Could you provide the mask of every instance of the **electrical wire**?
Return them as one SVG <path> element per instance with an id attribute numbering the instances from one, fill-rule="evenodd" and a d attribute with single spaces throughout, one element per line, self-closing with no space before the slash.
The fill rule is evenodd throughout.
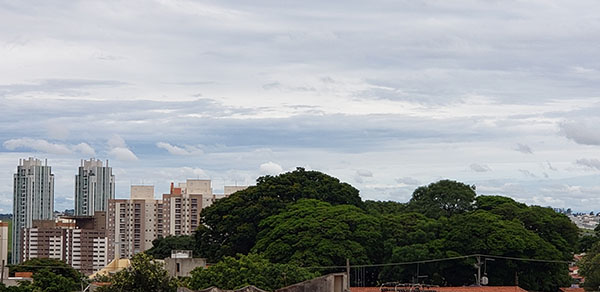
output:
<path id="1" fill-rule="evenodd" d="M 451 257 L 447 258 L 442 258 L 426 260 L 414 261 L 406 262 L 386 263 L 374 264 L 352 265 L 349 267 L 354 268 L 379 267 L 389 266 L 408 265 L 426 263 L 438 262 L 470 258 L 477 257 L 484 257 L 491 258 L 512 260 L 523 261 L 535 262 L 552 263 L 557 263 L 570 264 L 570 261 L 555 260 L 539 259 L 523 258 L 503 256 L 480 254 L 471 254 L 471 255 Z M 304 267 L 310 269 L 327 269 L 346 268 L 346 266 L 313 266 L 309 267 Z"/>

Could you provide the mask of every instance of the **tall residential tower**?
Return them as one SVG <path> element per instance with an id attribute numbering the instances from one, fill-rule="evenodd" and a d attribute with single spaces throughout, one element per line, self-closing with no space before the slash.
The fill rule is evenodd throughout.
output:
<path id="1" fill-rule="evenodd" d="M 108 166 L 108 159 L 103 167 L 102 161 L 93 159 L 87 160 L 82 160 L 79 168 L 78 173 L 75 177 L 75 216 L 93 216 L 96 211 L 108 211 L 108 201 L 115 198 L 115 178 L 112 172 L 112 168 Z"/>
<path id="2" fill-rule="evenodd" d="M 13 192 L 14 196 L 13 201 L 12 248 L 12 254 L 11 263 L 18 264 L 21 258 L 22 249 L 21 240 L 23 228 L 28 228 L 32 226 L 33 220 L 49 220 L 53 218 L 54 205 L 54 176 L 51 172 L 51 167 L 47 165 L 47 159 L 42 165 L 42 161 L 34 158 L 20 160 L 14 178 Z"/>

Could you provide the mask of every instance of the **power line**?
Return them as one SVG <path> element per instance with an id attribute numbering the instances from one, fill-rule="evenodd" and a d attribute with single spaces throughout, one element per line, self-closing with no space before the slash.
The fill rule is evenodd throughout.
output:
<path id="1" fill-rule="evenodd" d="M 433 259 L 416 261 L 405 262 L 387 263 L 373 264 L 353 265 L 349 267 L 354 268 L 377 267 L 417 264 L 447 261 L 461 259 L 471 258 L 479 256 L 482 257 L 502 259 L 522 261 L 538 262 L 551 263 L 557 263 L 570 264 L 570 261 L 553 260 L 541 259 L 521 258 L 515 257 L 501 256 L 481 254 L 473 254 L 469 255 L 444 258 Z M 313 266 L 309 267 L 304 267 L 310 269 L 325 269 L 346 268 L 346 266 Z"/>

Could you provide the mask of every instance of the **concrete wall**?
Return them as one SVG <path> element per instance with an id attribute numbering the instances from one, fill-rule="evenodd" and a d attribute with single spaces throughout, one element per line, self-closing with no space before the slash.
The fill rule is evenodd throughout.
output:
<path id="1" fill-rule="evenodd" d="M 148 185 L 149 186 L 143 185 L 132 185 L 131 187 L 130 196 L 131 194 L 131 199 L 136 199 L 153 200 L 154 198 L 154 186 Z"/>
<path id="2" fill-rule="evenodd" d="M 202 258 L 168 258 L 164 259 L 165 264 L 165 268 L 171 277 L 189 277 L 192 270 L 198 267 L 206 267 L 206 259 Z M 179 271 L 177 271 L 177 264 L 179 264 Z"/>
<path id="3" fill-rule="evenodd" d="M 309 280 L 286 287 L 274 291 L 276 292 L 350 292 L 348 285 L 346 273 L 339 273 L 337 274 L 331 274 Z"/>

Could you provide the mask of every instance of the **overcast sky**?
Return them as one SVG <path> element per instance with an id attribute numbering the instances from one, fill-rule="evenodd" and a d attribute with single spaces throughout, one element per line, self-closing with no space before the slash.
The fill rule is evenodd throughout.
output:
<path id="1" fill-rule="evenodd" d="M 567 1 L 415 1 L 186 1 L 18 1 L 0 0 L 0 213 L 12 212 L 12 176 L 21 157 L 47 158 L 55 175 L 55 208 L 61 210 L 73 207 L 74 177 L 81 158 L 109 159 L 117 181 L 117 197 L 128 197 L 130 184 L 154 184 L 157 196 L 168 191 L 169 183 L 192 178 L 212 178 L 215 192 L 222 192 L 223 185 L 254 184 L 258 176 L 285 172 L 300 166 L 325 172 L 357 187 L 364 199 L 407 201 L 416 187 L 446 178 L 476 185 L 478 194 L 502 194 L 530 204 L 600 212 L 600 2 L 593 0 Z"/>

